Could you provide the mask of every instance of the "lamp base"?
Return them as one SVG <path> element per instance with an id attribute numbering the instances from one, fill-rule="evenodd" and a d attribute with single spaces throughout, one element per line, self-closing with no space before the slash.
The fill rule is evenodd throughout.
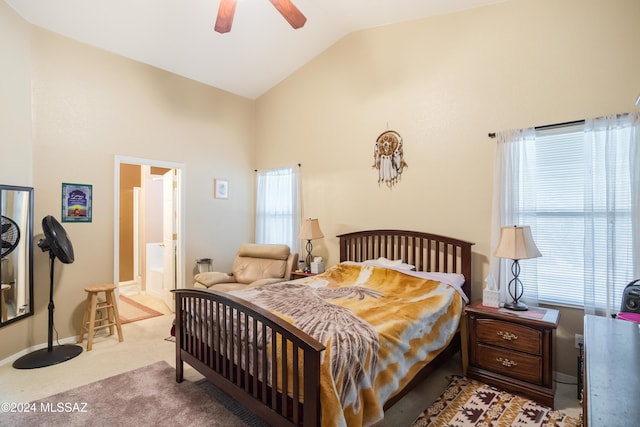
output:
<path id="1" fill-rule="evenodd" d="M 303 272 L 308 273 L 312 272 L 311 271 L 310 267 L 312 258 L 312 253 L 311 255 L 312 249 L 312 245 L 311 240 L 307 240 L 306 248 L 307 252 L 305 267 L 304 266 Z"/>
<path id="2" fill-rule="evenodd" d="M 504 308 L 515 311 L 526 311 L 528 310 L 528 306 L 523 303 L 519 302 L 510 302 L 504 304 Z"/>
<path id="3" fill-rule="evenodd" d="M 58 345 L 51 348 L 45 348 L 34 351 L 19 358 L 13 363 L 13 367 L 17 369 L 31 369 L 51 366 L 60 363 L 67 361 L 77 356 L 82 353 L 83 349 L 81 346 L 73 345 Z"/>

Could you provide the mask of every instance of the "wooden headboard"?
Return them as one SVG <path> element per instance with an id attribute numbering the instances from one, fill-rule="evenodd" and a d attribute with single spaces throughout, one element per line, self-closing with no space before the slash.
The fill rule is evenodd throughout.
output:
<path id="1" fill-rule="evenodd" d="M 444 236 L 414 231 L 390 230 L 368 230 L 339 235 L 340 247 L 340 261 L 352 261 L 359 262 L 383 257 L 394 260 L 402 259 L 405 263 L 415 265 L 417 271 L 452 273 L 464 274 L 465 282 L 463 289 L 471 301 L 471 249 L 472 243 Z"/>

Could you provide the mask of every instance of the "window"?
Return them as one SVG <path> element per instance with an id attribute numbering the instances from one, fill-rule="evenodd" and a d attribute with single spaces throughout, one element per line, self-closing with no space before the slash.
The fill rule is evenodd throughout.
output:
<path id="1" fill-rule="evenodd" d="M 639 257 L 640 183 L 638 168 L 640 164 L 640 114 L 629 114 L 589 120 L 583 123 L 537 130 L 528 133 L 526 137 L 515 137 L 504 145 L 513 144 L 499 159 L 503 182 L 495 188 L 503 192 L 501 225 L 529 225 L 542 257 L 521 261 L 521 278 L 525 289 L 525 299 L 531 299 L 546 303 L 585 307 L 585 311 L 600 314 L 616 313 L 619 309 L 623 291 L 627 283 L 640 273 Z"/>
<path id="2" fill-rule="evenodd" d="M 299 241 L 297 237 L 300 221 L 298 189 L 298 174 L 296 168 L 282 168 L 257 172 L 256 195 L 256 243 L 271 244 L 287 244 L 293 253 L 299 252 Z"/>

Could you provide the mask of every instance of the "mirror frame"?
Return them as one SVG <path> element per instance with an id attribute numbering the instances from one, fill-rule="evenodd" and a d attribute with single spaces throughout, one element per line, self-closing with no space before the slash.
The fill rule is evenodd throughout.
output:
<path id="1" fill-rule="evenodd" d="M 28 192 L 28 200 L 27 225 L 26 230 L 21 230 L 21 237 L 19 245 L 26 244 L 27 246 L 26 252 L 28 259 L 28 264 L 25 270 L 28 275 L 27 285 L 28 299 L 28 309 L 25 313 L 12 317 L 4 322 L 0 316 L 0 327 L 6 326 L 15 322 L 33 315 L 34 311 L 33 280 L 33 232 L 34 210 L 34 189 L 31 187 L 27 187 L 7 185 L 0 185 L 0 215 L 4 210 L 2 193 L 6 191 Z M 3 270 L 0 264 L 0 273 Z"/>

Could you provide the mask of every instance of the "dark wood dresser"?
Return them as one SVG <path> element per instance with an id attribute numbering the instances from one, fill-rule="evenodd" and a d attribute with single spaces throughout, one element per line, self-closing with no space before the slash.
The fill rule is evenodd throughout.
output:
<path id="1" fill-rule="evenodd" d="M 638 425 L 640 418 L 640 328 L 637 323 L 603 317 L 586 315 L 584 321 L 584 338 L 583 393 L 582 399 L 583 411 L 583 425 L 591 427 L 609 427 Z"/>
<path id="2" fill-rule="evenodd" d="M 466 313 L 468 341 L 468 364 L 466 376 L 493 385 L 501 389 L 526 396 L 542 404 L 554 408 L 553 358 L 553 331 L 557 328 L 559 320 L 559 311 L 538 307 L 532 307 L 527 311 L 518 312 L 505 309 L 487 307 L 476 302 L 465 309 Z"/>

